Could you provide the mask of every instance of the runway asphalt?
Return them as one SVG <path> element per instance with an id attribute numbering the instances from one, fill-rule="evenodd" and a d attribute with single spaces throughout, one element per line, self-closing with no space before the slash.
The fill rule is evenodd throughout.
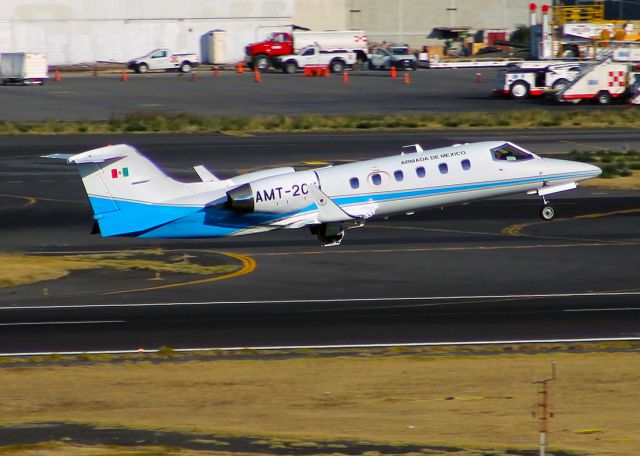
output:
<path id="1" fill-rule="evenodd" d="M 529 131 L 509 132 L 410 132 L 400 133 L 265 135 L 237 137 L 218 135 L 178 135 L 38 137 L 7 137 L 0 148 L 0 251 L 21 251 L 43 254 L 154 248 L 159 246 L 177 256 L 188 252 L 197 260 L 214 252 L 231 252 L 256 262 L 244 275 L 209 283 L 166 288 L 137 271 L 128 277 L 122 273 L 82 272 L 59 281 L 0 290 L 0 353 L 152 349 L 163 345 L 179 348 L 210 347 L 342 345 L 477 341 L 640 338 L 640 192 L 580 189 L 554 197 L 559 219 L 547 224 L 537 219 L 538 199 L 524 195 L 475 203 L 374 222 L 361 229 L 349 230 L 341 247 L 323 250 L 306 230 L 290 230 L 230 239 L 175 241 L 144 241 L 133 239 L 105 239 L 89 235 L 91 213 L 75 169 L 37 158 L 43 154 L 77 152 L 108 143 L 131 142 L 180 179 L 196 179 L 189 167 L 201 163 L 224 176 L 256 168 L 319 161 L 345 161 L 395 153 L 401 145 L 419 142 L 424 148 L 498 137 L 512 140 L 538 152 L 556 153 L 609 146 L 638 147 L 640 137 L 632 130 Z"/>
<path id="2" fill-rule="evenodd" d="M 210 72 L 198 72 L 195 77 L 178 73 L 131 74 L 127 82 L 121 82 L 119 74 L 101 74 L 95 77 L 87 74 L 75 75 L 65 73 L 61 82 L 50 81 L 43 86 L 0 86 L 0 119 L 18 121 L 49 120 L 105 120 L 128 113 L 144 112 L 185 113 L 224 116 L 327 114 L 418 114 L 426 112 L 481 112 L 485 113 L 536 108 L 583 110 L 603 109 L 590 103 L 572 104 L 556 104 L 551 99 L 535 98 L 519 101 L 492 95 L 496 82 L 496 69 L 457 69 L 421 70 L 410 72 L 411 84 L 405 84 L 402 75 L 393 80 L 386 71 L 350 71 L 349 84 L 344 84 L 340 75 L 314 78 L 276 73 L 264 74 L 261 83 L 256 83 L 251 73 L 224 72 L 217 78 Z M 612 105 L 604 109 L 622 109 L 622 105 Z M 482 83 L 475 83 L 478 72 L 481 76 Z"/>

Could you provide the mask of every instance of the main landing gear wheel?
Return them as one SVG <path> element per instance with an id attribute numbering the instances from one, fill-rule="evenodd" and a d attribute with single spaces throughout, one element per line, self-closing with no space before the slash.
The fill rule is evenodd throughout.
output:
<path id="1" fill-rule="evenodd" d="M 555 210 L 551 205 L 547 204 L 546 204 L 541 207 L 540 211 L 540 215 L 543 220 L 548 221 L 552 220 L 555 216 Z"/>

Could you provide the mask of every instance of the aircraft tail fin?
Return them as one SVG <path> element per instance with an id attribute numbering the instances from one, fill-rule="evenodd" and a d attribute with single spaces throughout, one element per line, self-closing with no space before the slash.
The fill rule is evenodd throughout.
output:
<path id="1" fill-rule="evenodd" d="M 179 215 L 175 211 L 161 210 L 157 207 L 167 201 L 183 196 L 186 184 L 177 181 L 164 174 L 157 166 L 131 146 L 123 144 L 119 144 L 91 150 L 74 155 L 54 154 L 46 158 L 64 158 L 69 163 L 78 165 L 79 171 L 102 235 L 107 236 L 129 234 L 145 230 L 176 219 Z"/>
<path id="2" fill-rule="evenodd" d="M 94 200 L 110 200 L 113 204 L 119 200 L 146 203 L 157 203 L 180 196 L 179 188 L 183 185 L 166 175 L 154 164 L 130 145 L 120 144 L 92 150 L 73 155 L 66 159 L 69 164 L 78 164 L 82 180 L 93 206 Z M 99 204 L 93 208 L 96 213 L 108 212 L 108 207 Z"/>

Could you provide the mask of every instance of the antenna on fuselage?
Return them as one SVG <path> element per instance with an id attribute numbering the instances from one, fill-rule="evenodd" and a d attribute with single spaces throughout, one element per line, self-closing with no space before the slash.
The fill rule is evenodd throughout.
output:
<path id="1" fill-rule="evenodd" d="M 402 154 L 415 152 L 416 153 L 420 153 L 424 152 L 420 144 L 414 144 L 410 145 L 402 146 Z M 408 149 L 413 148 L 413 151 Z"/>

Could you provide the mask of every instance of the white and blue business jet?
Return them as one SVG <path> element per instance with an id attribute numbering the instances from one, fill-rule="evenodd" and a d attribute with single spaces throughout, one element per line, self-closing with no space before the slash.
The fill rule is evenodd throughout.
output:
<path id="1" fill-rule="evenodd" d="M 56 154 L 47 158 L 65 158 L 69 164 L 77 164 L 94 213 L 94 231 L 106 236 L 124 236 L 144 238 L 199 238 L 244 235 L 276 229 L 309 228 L 324 247 L 341 243 L 345 229 L 362 226 L 369 219 L 488 198 L 523 192 L 539 195 L 542 199 L 540 214 L 544 220 L 551 220 L 556 212 L 546 199 L 547 195 L 576 188 L 577 182 L 598 176 L 601 172 L 598 167 L 583 163 L 540 157 L 510 142 L 488 141 L 456 145 L 425 151 L 418 145 L 409 146 L 412 151 L 393 156 L 307 170 L 296 170 L 290 167 L 269 169 L 220 180 L 202 166 L 193 167 L 201 181 L 185 183 L 170 178 L 134 148 L 125 144 L 103 147 L 74 155 Z"/>

